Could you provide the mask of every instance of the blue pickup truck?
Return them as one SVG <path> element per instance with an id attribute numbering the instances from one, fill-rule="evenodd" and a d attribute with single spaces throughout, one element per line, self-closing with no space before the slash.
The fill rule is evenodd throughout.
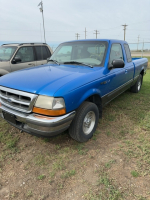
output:
<path id="1" fill-rule="evenodd" d="M 102 115 L 102 110 L 104 106 L 116 97 L 128 89 L 135 93 L 139 92 L 141 88 L 143 80 L 143 77 L 146 72 L 148 61 L 146 58 L 132 58 L 128 44 L 124 41 L 103 39 L 105 40 L 83 40 L 71 41 L 60 44 L 46 64 L 41 66 L 17 71 L 4 76 L 0 78 L 0 116 L 14 126 L 21 130 L 34 135 L 47 136 L 54 136 L 68 129 L 71 137 L 80 142 L 85 142 L 91 138 L 97 127 L 99 119 Z"/>

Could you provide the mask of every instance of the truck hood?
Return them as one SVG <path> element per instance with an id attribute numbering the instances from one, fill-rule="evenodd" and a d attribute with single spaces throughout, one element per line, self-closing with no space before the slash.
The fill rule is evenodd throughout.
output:
<path id="1" fill-rule="evenodd" d="M 67 90 L 71 90 L 76 88 L 86 83 L 88 79 L 88 83 L 92 80 L 83 77 L 87 76 L 91 78 L 91 73 L 96 73 L 97 70 L 100 70 L 104 67 L 97 67 L 91 68 L 86 66 L 72 65 L 63 65 L 48 64 L 40 66 L 26 69 L 18 71 L 5 75 L 0 78 L 0 85 L 6 87 L 18 90 L 37 94 L 53 96 L 59 89 L 65 85 L 67 85 Z M 68 85 L 69 81 L 71 83 L 73 80 L 73 84 Z"/>

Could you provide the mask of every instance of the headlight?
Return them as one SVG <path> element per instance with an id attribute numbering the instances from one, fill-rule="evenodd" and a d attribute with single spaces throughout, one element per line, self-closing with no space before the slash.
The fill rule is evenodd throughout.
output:
<path id="1" fill-rule="evenodd" d="M 65 108 L 65 103 L 63 98 L 54 98 L 52 106 L 52 109 L 58 109 Z"/>
<path id="2" fill-rule="evenodd" d="M 36 107 L 47 109 L 52 109 L 52 105 L 54 98 L 53 97 L 43 96 L 39 95 L 41 96 L 38 96 L 38 97 L 35 104 Z"/>
<path id="3" fill-rule="evenodd" d="M 66 112 L 64 99 L 62 98 L 57 98 L 45 96 L 39 95 L 34 106 L 33 111 L 33 112 L 46 115 L 52 116 L 56 116 L 65 114 Z"/>

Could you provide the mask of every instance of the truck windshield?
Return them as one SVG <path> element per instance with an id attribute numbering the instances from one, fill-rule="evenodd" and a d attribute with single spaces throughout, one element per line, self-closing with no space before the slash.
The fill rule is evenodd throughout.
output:
<path id="1" fill-rule="evenodd" d="M 9 46 L 0 46 L 0 61 L 9 61 L 14 53 L 17 47 Z"/>
<path id="2" fill-rule="evenodd" d="M 77 61 L 73 63 L 76 64 L 77 62 L 82 63 L 84 63 L 88 65 L 97 66 L 102 66 L 104 60 L 107 47 L 107 42 L 99 41 L 80 41 L 78 42 L 70 42 L 64 43 L 58 46 L 58 47 L 51 57 L 50 59 L 52 59 L 62 64 L 65 63 L 69 64 L 69 61 L 72 65 L 73 61 Z"/>

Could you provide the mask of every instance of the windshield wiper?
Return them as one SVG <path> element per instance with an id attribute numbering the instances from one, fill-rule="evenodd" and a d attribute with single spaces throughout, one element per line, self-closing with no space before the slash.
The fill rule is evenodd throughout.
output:
<path id="1" fill-rule="evenodd" d="M 57 65 L 61 65 L 60 64 L 58 61 L 51 59 L 47 61 L 51 61 L 57 64 Z"/>
<path id="2" fill-rule="evenodd" d="M 65 64 L 80 64 L 93 68 L 93 66 L 82 62 L 74 61 L 69 61 L 62 63 Z"/>

